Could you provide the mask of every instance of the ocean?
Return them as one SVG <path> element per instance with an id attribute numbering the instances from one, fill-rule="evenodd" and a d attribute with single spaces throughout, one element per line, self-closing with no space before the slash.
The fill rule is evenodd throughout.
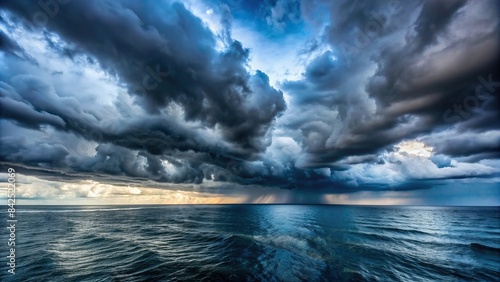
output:
<path id="1" fill-rule="evenodd" d="M 496 207 L 418 207 L 396 206 L 386 207 L 306 205 L 180 205 L 173 206 L 18 206 L 16 229 L 16 267 L 14 275 L 7 272 L 9 230 L 5 228 L 1 235 L 1 251 L 4 262 L 0 276 L 1 281 L 181 281 L 500 281 L 500 209 Z"/>

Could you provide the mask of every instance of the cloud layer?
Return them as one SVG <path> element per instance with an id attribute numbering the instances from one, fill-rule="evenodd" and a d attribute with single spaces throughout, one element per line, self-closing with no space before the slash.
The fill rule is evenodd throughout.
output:
<path id="1" fill-rule="evenodd" d="M 497 183 L 500 176 L 499 77 L 500 24 L 497 1 L 427 1 L 407 3 L 400 1 L 265 1 L 258 3 L 239 1 L 221 2 L 131 1 L 54 1 L 40 4 L 32 1 L 3 1 L 0 5 L 0 95 L 1 114 L 0 159 L 2 167 L 15 166 L 24 174 L 55 182 L 68 183 L 93 180 L 105 185 L 134 183 L 145 187 L 196 184 L 274 187 L 328 193 L 381 190 L 417 190 L 455 182 Z"/>

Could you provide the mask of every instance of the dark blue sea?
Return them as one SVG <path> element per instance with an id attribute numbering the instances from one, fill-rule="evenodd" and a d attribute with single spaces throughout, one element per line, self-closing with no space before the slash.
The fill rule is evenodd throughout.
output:
<path id="1" fill-rule="evenodd" d="M 1 281 L 197 281 L 500 281 L 500 208 L 446 207 L 385 207 L 298 205 L 210 205 L 206 206 L 151 206 L 147 207 L 59 206 L 26 206 L 18 208 L 16 228 L 16 275 L 9 274 L 6 262 L 8 230 L 3 228 L 1 249 L 4 262 L 0 276 Z"/>

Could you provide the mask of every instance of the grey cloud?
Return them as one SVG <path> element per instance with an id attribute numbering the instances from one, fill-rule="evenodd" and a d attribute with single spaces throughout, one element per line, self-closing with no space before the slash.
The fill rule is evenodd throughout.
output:
<path id="1" fill-rule="evenodd" d="M 45 34 L 45 39 L 52 50 L 81 64 L 81 59 L 74 54 L 82 54 L 88 58 L 87 63 L 98 64 L 125 84 L 129 91 L 148 113 L 148 117 L 132 115 L 121 121 L 111 121 L 106 110 L 83 107 L 76 93 L 67 93 L 63 96 L 49 83 L 30 75 L 17 75 L 12 78 L 11 86 L 6 84 L 17 97 L 7 105 L 10 111 L 2 111 L 2 117 L 33 128 L 48 125 L 98 143 L 96 157 L 88 159 L 77 159 L 73 156 L 68 158 L 66 165 L 76 172 L 98 173 L 131 177 L 147 177 L 156 181 L 180 183 L 187 182 L 201 183 L 203 176 L 202 163 L 214 165 L 217 171 L 227 171 L 226 166 L 235 157 L 242 159 L 253 159 L 270 144 L 270 135 L 274 121 L 286 108 L 282 93 L 270 86 L 268 76 L 258 70 L 254 75 L 246 71 L 249 53 L 238 41 L 226 38 L 228 45 L 224 51 L 215 50 L 215 35 L 180 3 L 166 3 L 157 7 L 158 3 L 152 1 L 140 4 L 132 1 L 114 2 L 93 1 L 89 2 L 73 2 L 60 7 L 60 13 L 48 22 L 47 29 L 56 33 L 65 43 L 55 40 Z M 218 148 L 219 143 L 205 139 L 203 131 L 169 120 L 164 116 L 173 104 L 180 105 L 186 122 L 199 123 L 199 129 L 217 130 L 223 135 L 221 141 L 223 149 Z M 27 21 L 38 8 L 34 3 L 9 1 L 2 4 L 4 8 L 24 17 Z M 175 176 L 165 175 L 160 159 L 169 159 L 179 172 Z M 137 172 L 138 164 L 133 161 L 140 156 L 146 158 L 146 171 Z M 125 104 L 118 101 L 117 106 L 124 110 L 129 110 Z M 5 150 L 5 160 L 14 151 Z M 214 158 L 212 154 L 224 156 Z M 170 15 L 166 20 L 164 13 Z M 186 158 L 181 161 L 177 156 Z M 130 114 L 120 113 L 124 117 Z"/>
<path id="2" fill-rule="evenodd" d="M 17 51 L 21 50 L 20 46 L 4 33 L 5 32 L 0 31 L 0 50 L 2 50 L 5 52 L 13 53 L 16 51 Z"/>
<path id="3" fill-rule="evenodd" d="M 280 83 L 290 103 L 286 105 L 283 92 L 270 85 L 269 77 L 261 71 L 249 72 L 251 53 L 242 43 L 231 38 L 233 16 L 227 6 L 222 6 L 221 34 L 213 34 L 204 23 L 180 3 L 149 1 L 72 1 L 59 7 L 60 12 L 47 22 L 46 28 L 24 29 L 39 35 L 54 55 L 69 59 L 77 67 L 103 69 L 126 95 L 106 92 L 83 95 L 77 92 L 88 82 L 66 80 L 68 70 L 49 72 L 30 60 L 15 54 L 21 47 L 7 34 L 0 34 L 0 44 L 11 72 L 0 76 L 1 125 L 20 131 L 1 138 L 2 152 L 0 162 L 4 165 L 16 164 L 26 173 L 53 180 L 94 179 L 110 183 L 135 183 L 165 187 L 169 183 L 203 185 L 205 180 L 233 184 L 275 186 L 288 189 L 310 189 L 320 191 L 351 192 L 361 190 L 405 190 L 429 188 L 446 179 L 486 178 L 498 175 L 492 167 L 481 162 L 498 159 L 498 131 L 499 105 L 496 84 L 486 85 L 477 77 L 498 81 L 499 20 L 495 2 L 433 1 L 412 2 L 356 1 L 281 1 L 268 3 L 270 24 L 279 27 L 293 22 L 287 15 L 292 13 L 294 20 L 312 20 L 314 5 L 321 8 L 325 17 L 318 16 L 318 26 L 325 27 L 305 52 L 323 52 L 307 64 L 302 79 Z M 385 157 L 394 153 L 391 146 L 413 138 L 435 147 L 435 155 L 429 160 L 401 160 Z M 34 1 L 3 1 L 0 8 L 13 19 L 29 21 L 39 8 Z M 489 92 L 492 99 L 480 102 L 468 111 L 467 104 L 479 85 Z M 50 132 L 53 143 L 38 139 L 43 132 Z M 91 98 L 107 100 L 105 105 L 93 102 Z M 465 114 L 456 111 L 456 104 L 467 110 Z M 412 171 L 413 166 L 425 165 L 424 169 Z M 345 54 L 347 43 L 354 53 Z M 369 28 L 375 23 L 379 24 L 377 31 Z M 485 12 L 479 18 L 475 11 Z M 450 119 L 444 117 L 449 109 Z"/>
<path id="4" fill-rule="evenodd" d="M 489 73 L 497 77 L 494 66 L 498 64 L 498 51 L 491 46 L 498 46 L 498 15 L 494 12 L 495 2 L 481 3 L 481 10 L 491 11 L 483 16 L 490 17 L 491 23 L 485 24 L 484 19 L 467 13 L 468 9 L 478 9 L 465 6 L 465 2 L 459 1 L 442 3 L 429 1 L 424 3 L 420 9 L 415 23 L 408 23 L 407 31 L 403 33 L 405 21 L 399 26 L 392 19 L 392 25 L 383 36 L 372 38 L 370 47 L 354 58 L 355 64 L 346 65 L 341 52 L 335 61 L 325 54 L 318 57 L 308 66 L 303 80 L 285 83 L 284 87 L 292 97 L 292 105 L 298 108 L 313 107 L 325 116 L 335 114 L 337 118 L 314 123 L 315 118 L 309 114 L 297 119 L 292 128 L 300 128 L 307 152 L 302 161 L 303 166 L 316 167 L 327 166 L 348 156 L 372 154 L 406 139 L 411 139 L 440 130 L 445 124 L 443 114 L 447 108 L 453 108 L 454 98 L 470 95 L 470 90 L 478 84 L 477 77 Z M 386 9 L 383 2 L 372 1 L 368 3 L 348 2 L 331 7 L 332 14 L 343 14 L 336 18 L 332 17 L 333 24 L 326 32 L 336 37 L 329 37 L 332 46 L 347 41 L 370 15 L 374 11 Z M 482 105 L 472 114 L 468 130 L 482 130 L 481 128 L 499 128 L 483 120 L 489 111 L 489 119 L 498 118 L 498 107 L 491 103 Z M 453 65 L 470 56 L 470 52 L 481 52 L 474 59 L 466 63 L 460 71 L 452 71 Z M 470 29 L 466 35 L 450 36 L 453 26 L 466 25 Z M 384 37 L 393 37 L 398 34 L 405 35 L 405 45 L 395 45 L 392 40 L 389 45 Z M 362 73 L 374 63 L 378 68 L 372 77 Z M 401 2 L 402 8 L 398 17 L 413 10 Z M 440 48 L 430 52 L 438 44 L 436 38 L 440 38 Z M 366 87 L 360 87 L 359 83 L 366 83 Z M 447 59 L 439 65 L 436 61 Z M 369 58 L 374 62 L 365 61 Z"/>
<path id="5" fill-rule="evenodd" d="M 259 78 L 248 74 L 245 68 L 248 58 L 248 50 L 244 49 L 239 42 L 233 41 L 226 51 L 220 53 L 215 50 L 215 37 L 200 21 L 179 3 L 159 5 L 154 1 L 141 3 L 129 1 L 117 2 L 89 1 L 84 2 L 75 1 L 60 7 L 61 12 L 48 23 L 47 27 L 72 44 L 94 56 L 104 68 L 117 74 L 133 94 L 137 95 L 147 109 L 154 114 L 170 103 L 177 103 L 183 106 L 187 120 L 200 121 L 209 127 L 220 126 L 228 133 L 227 139 L 250 155 L 266 148 L 259 141 L 277 115 L 286 108 L 281 92 L 268 87 L 262 88 L 257 91 L 266 91 L 267 102 L 274 106 L 270 111 L 259 111 L 267 105 L 259 102 L 248 108 L 246 101 L 256 94 L 256 90 L 250 88 L 251 81 Z M 35 7 L 27 2 L 17 2 L 13 1 L 6 4 L 8 8 L 28 18 Z M 256 113 L 261 117 L 258 123 L 252 119 Z M 162 16 L 168 14 L 168 21 Z M 245 124 L 245 128 L 241 129 L 240 124 Z"/>
<path id="6" fill-rule="evenodd" d="M 40 128 L 40 124 L 47 124 L 52 125 L 58 127 L 64 127 L 64 121 L 60 117 L 44 112 L 40 112 L 36 111 L 32 108 L 22 102 L 13 100 L 6 97 L 0 97 L 0 107 L 2 110 L 2 116 L 5 118 L 13 119 L 17 121 L 21 124 L 28 127 L 36 128 Z"/>

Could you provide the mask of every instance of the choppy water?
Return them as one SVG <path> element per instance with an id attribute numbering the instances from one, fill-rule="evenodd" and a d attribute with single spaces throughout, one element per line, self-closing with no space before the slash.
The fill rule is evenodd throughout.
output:
<path id="1" fill-rule="evenodd" d="M 1 281 L 313 281 L 497 281 L 500 276 L 500 255 L 496 248 L 500 247 L 500 208 L 412 207 L 301 206 L 297 205 L 220 205 L 214 206 L 108 207 L 22 207 L 18 213 L 17 236 L 17 266 L 15 275 L 8 275 L 5 262 L 0 277 Z M 6 244 L 2 243 L 0 251 L 6 263 Z M 0 242 L 7 242 L 8 231 L 3 230 Z"/>

